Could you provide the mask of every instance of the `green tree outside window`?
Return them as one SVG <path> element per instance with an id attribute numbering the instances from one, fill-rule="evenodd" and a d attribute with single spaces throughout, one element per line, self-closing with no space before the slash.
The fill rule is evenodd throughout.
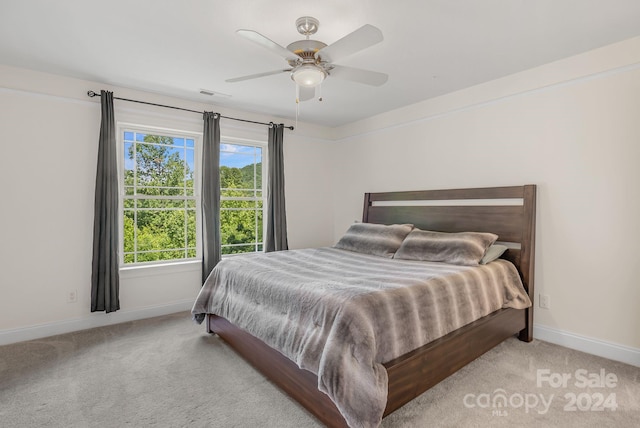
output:
<path id="1" fill-rule="evenodd" d="M 156 135 L 133 131 L 124 131 L 123 251 L 125 264 L 186 259 L 194 259 L 196 255 L 197 210 L 194 177 L 194 138 Z M 222 254 L 232 254 L 262 251 L 263 218 L 262 169 L 262 147 L 222 143 L 220 172 L 221 180 L 221 210 L 220 214 Z"/>

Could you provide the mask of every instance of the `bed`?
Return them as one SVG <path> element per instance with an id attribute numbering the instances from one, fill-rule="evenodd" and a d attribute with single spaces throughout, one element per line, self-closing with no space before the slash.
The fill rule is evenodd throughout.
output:
<path id="1" fill-rule="evenodd" d="M 365 193 L 363 223 L 387 225 L 410 224 L 420 229 L 444 232 L 484 232 L 498 234 L 500 242 L 508 244 L 509 248 L 502 257 L 512 263 L 498 262 L 489 264 L 497 268 L 511 268 L 519 278 L 529 300 L 533 301 L 534 244 L 535 231 L 535 185 L 509 187 L 401 192 Z M 386 354 L 381 361 L 382 373 L 378 373 L 384 382 L 386 404 L 376 410 L 386 416 L 510 336 L 517 335 L 523 341 L 532 341 L 533 307 L 516 306 L 497 309 L 444 335 L 410 350 L 402 348 L 402 355 Z M 216 333 L 250 363 L 328 426 L 348 426 L 347 419 L 354 426 L 359 424 L 335 396 L 333 402 L 327 394 L 327 376 L 315 366 L 305 363 L 305 357 L 294 358 L 285 344 L 280 349 L 264 337 L 262 341 L 215 313 L 206 312 L 207 329 L 211 333 Z M 314 252 L 332 260 L 343 258 L 333 249 L 321 249 Z M 282 259 L 293 256 L 291 251 L 286 255 L 268 255 L 275 266 L 276 256 Z M 303 261 L 293 260 L 295 264 L 302 265 L 310 250 L 302 253 Z M 242 274 L 228 281 L 243 284 Z M 194 305 L 194 315 L 201 315 L 205 310 Z M 368 421 L 362 425 L 375 426 L 375 422 Z M 341 312 L 350 313 L 346 304 Z M 350 317 L 345 325 L 352 325 L 353 321 Z M 262 274 L 267 279 L 268 271 L 264 270 Z M 219 313 L 234 313 L 220 309 Z M 270 297 L 262 295 L 261 299 Z"/>

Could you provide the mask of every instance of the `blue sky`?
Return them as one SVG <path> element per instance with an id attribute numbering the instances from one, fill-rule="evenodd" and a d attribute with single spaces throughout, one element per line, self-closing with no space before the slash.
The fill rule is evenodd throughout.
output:
<path id="1" fill-rule="evenodd" d="M 223 166 L 240 168 L 248 165 L 262 161 L 262 148 L 232 144 L 228 144 L 222 143 L 220 149 L 221 150 L 220 157 L 220 165 Z"/>

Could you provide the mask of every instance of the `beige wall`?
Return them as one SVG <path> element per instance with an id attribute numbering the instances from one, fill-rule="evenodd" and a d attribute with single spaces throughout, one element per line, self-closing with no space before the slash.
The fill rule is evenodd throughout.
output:
<path id="1" fill-rule="evenodd" d="M 123 272 L 121 276 L 121 311 L 111 314 L 90 314 L 90 276 L 96 158 L 100 121 L 100 100 L 86 97 L 87 90 L 112 89 L 117 96 L 173 105 L 199 110 L 214 110 L 226 115 L 262 121 L 282 121 L 277 118 L 260 116 L 119 88 L 109 88 L 104 85 L 8 67 L 0 67 L 0 181 L 3 187 L 0 217 L 0 333 L 43 325 L 55 325 L 57 329 L 44 331 L 59 332 L 189 308 L 200 288 L 200 266 L 194 264 Z M 330 170 L 331 148 L 323 138 L 323 129 L 299 122 L 296 131 L 285 131 L 285 167 L 290 247 L 297 248 L 331 244 L 333 232 L 331 180 L 317 180 Z M 198 132 L 202 132 L 202 118 L 194 114 L 116 101 L 116 120 L 121 121 Z M 266 141 L 267 127 L 222 120 L 220 133 L 224 136 Z M 76 290 L 79 302 L 67 304 L 67 293 Z"/>
<path id="2" fill-rule="evenodd" d="M 536 290 L 551 297 L 551 309 L 535 307 L 536 325 L 640 349 L 640 288 L 638 284 L 640 260 L 637 244 L 640 233 L 640 196 L 638 189 L 640 176 L 640 38 L 632 40 L 425 102 L 334 130 L 337 139 L 335 203 L 335 237 L 340 236 L 353 220 L 361 217 L 363 192 L 533 184 L 538 184 Z"/>

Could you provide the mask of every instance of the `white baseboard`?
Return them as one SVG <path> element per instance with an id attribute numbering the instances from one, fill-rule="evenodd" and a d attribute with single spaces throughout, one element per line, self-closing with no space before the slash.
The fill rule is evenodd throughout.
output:
<path id="1" fill-rule="evenodd" d="M 640 349 L 630 347 L 584 336 L 553 328 L 539 325 L 534 323 L 533 337 L 537 339 L 598 356 L 640 367 Z"/>
<path id="2" fill-rule="evenodd" d="M 193 299 L 180 301 L 165 305 L 119 311 L 108 313 L 101 312 L 92 314 L 86 317 L 49 323 L 21 328 L 5 330 L 0 330 L 0 345 L 3 345 L 46 337 L 61 334 L 125 322 L 165 315 L 183 311 L 190 311 L 193 305 Z"/>

